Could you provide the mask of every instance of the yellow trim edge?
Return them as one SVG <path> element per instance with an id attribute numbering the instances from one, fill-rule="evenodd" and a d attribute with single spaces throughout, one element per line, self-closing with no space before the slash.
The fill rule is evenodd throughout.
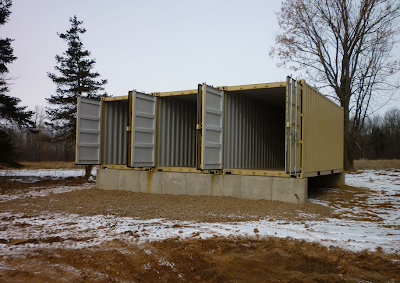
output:
<path id="1" fill-rule="evenodd" d="M 151 95 L 159 97 L 173 96 L 186 95 L 193 95 L 193 94 L 197 95 L 197 89 L 193 89 L 195 90 L 185 90 L 181 91 L 163 92 L 152 92 Z"/>
<path id="2" fill-rule="evenodd" d="M 324 170 L 318 171 L 306 172 L 304 173 L 304 177 L 314 177 L 328 175 L 332 174 L 341 173 L 343 172 L 343 169 L 334 169 L 330 170 Z M 319 175 L 318 173 L 319 171 Z"/>
<path id="3" fill-rule="evenodd" d="M 236 91 L 245 90 L 260 89 L 271 88 L 286 87 L 287 82 L 277 82 L 273 83 L 255 84 L 248 85 L 230 86 L 224 86 L 216 87 L 219 89 L 229 91 Z"/>
<path id="4" fill-rule="evenodd" d="M 101 100 L 104 101 L 113 101 L 124 100 L 128 100 L 128 96 L 118 96 L 114 97 L 102 97 Z"/>
<path id="5" fill-rule="evenodd" d="M 194 167 L 175 167 L 161 166 L 155 168 L 155 171 L 171 172 L 175 172 L 192 173 L 202 173 L 202 171 L 200 170 L 198 170 Z"/>
<path id="6" fill-rule="evenodd" d="M 227 174 L 238 175 L 246 175 L 261 176 L 265 176 L 284 177 L 291 177 L 284 171 L 272 171 L 264 170 L 244 169 L 224 169 L 223 171 L 222 169 L 222 174 L 227 175 Z"/>

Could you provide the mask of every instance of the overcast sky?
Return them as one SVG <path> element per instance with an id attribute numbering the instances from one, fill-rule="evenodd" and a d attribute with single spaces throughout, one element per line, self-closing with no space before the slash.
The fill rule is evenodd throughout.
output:
<path id="1" fill-rule="evenodd" d="M 284 81 L 287 75 L 297 75 L 290 70 L 276 67 L 276 63 L 268 55 L 270 46 L 274 44 L 274 38 L 279 29 L 275 13 L 280 9 L 281 0 L 204 0 L 200 1 L 180 0 L 121 0 L 117 1 L 93 0 L 14 0 L 9 21 L 1 29 L 1 38 L 8 37 L 16 40 L 12 44 L 17 60 L 9 66 L 10 76 L 15 78 L 8 94 L 22 99 L 21 105 L 26 105 L 33 110 L 35 105 L 46 106 L 46 99 L 55 93 L 55 86 L 47 76 L 47 72 L 54 72 L 56 54 L 61 55 L 67 48 L 67 44 L 57 36 L 57 32 L 62 33 L 70 28 L 69 18 L 76 15 L 87 31 L 81 38 L 85 48 L 91 52 L 91 57 L 97 60 L 94 70 L 99 72 L 102 79 L 107 79 L 106 91 L 109 95 L 116 96 L 127 95 L 128 91 L 134 89 L 148 93 L 198 88 L 197 84 L 205 82 L 214 86 L 247 84 Z M 396 106 L 400 108 L 399 100 L 385 108 Z"/>

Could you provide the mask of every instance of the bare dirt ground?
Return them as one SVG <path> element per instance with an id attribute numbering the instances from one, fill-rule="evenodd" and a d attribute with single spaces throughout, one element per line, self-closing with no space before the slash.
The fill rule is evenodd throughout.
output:
<path id="1" fill-rule="evenodd" d="M 204 240 L 176 240 L 172 239 L 138 245 L 129 245 L 119 241 L 107 243 L 97 248 L 75 250 L 57 249 L 39 249 L 24 256 L 24 258 L 10 257 L 6 259 L 8 266 L 15 267 L 0 271 L 0 281 L 5 282 L 191 282 L 340 282 L 344 280 L 348 282 L 399 282 L 399 265 L 377 253 L 351 253 L 336 249 L 328 249 L 317 244 L 276 238 L 258 240 L 217 238 Z"/>
<path id="2" fill-rule="evenodd" d="M 164 240 L 136 243 L 128 239 L 137 237 L 131 232 L 126 234 L 126 240 L 122 238 L 104 241 L 99 245 L 80 248 L 66 248 L 57 245 L 68 241 L 77 243 L 90 240 L 79 236 L 66 238 L 62 237 L 38 237 L 29 234 L 24 238 L 1 238 L 0 243 L 6 246 L 7 252 L 0 253 L 0 282 L 343 282 L 400 282 L 400 254 L 386 254 L 382 250 L 357 252 L 346 251 L 336 247 L 287 238 L 267 237 L 217 237 L 202 240 L 195 234 L 187 239 L 172 238 Z M 331 217 L 340 219 L 342 215 L 334 214 L 332 208 L 315 203 L 299 204 L 287 204 L 278 202 L 246 200 L 226 197 L 188 196 L 176 196 L 144 194 L 121 191 L 103 191 L 94 188 L 94 184 L 86 184 L 82 178 L 67 178 L 58 180 L 43 180 L 33 184 L 7 181 L 0 183 L 0 195 L 15 196 L 24 194 L 23 198 L 8 199 L 0 204 L 0 213 L 4 212 L 11 213 L 15 218 L 38 217 L 44 213 L 59 215 L 77 214 L 82 216 L 107 215 L 145 219 L 161 218 L 175 220 L 202 222 L 237 222 L 262 219 L 267 215 L 272 219 L 286 221 L 293 220 L 302 221 L 324 219 Z M 322 201 L 333 200 L 337 202 L 350 203 L 363 189 L 346 186 L 339 190 L 329 191 L 320 190 L 310 191 L 311 196 Z M 37 196 L 34 192 L 63 185 L 67 192 Z M 88 189 L 67 191 L 68 187 L 86 185 Z M 41 248 L 40 243 L 53 243 L 52 247 Z M 7 225 L 0 225 L 0 229 L 7 231 Z M 30 223 L 17 224 L 29 227 Z M 5 224 L 9 219 L 1 219 Z"/>
<path id="3" fill-rule="evenodd" d="M 303 219 L 307 216 L 300 216 L 299 212 L 318 215 L 322 217 L 326 217 L 331 214 L 331 208 L 312 203 L 300 204 L 291 204 L 274 201 L 256 200 L 248 200 L 229 197 L 190 196 L 184 195 L 167 195 L 136 193 L 126 191 L 104 190 L 95 189 L 93 183 L 93 188 L 84 190 L 77 190 L 62 194 L 56 194 L 45 197 L 35 198 L 23 198 L 1 204 L 1 211 L 9 211 L 15 214 L 20 213 L 32 215 L 40 215 L 43 211 L 54 213 L 73 213 L 83 215 L 107 215 L 111 214 L 120 217 L 137 217 L 143 219 L 163 218 L 174 220 L 205 222 L 221 222 L 228 221 L 235 222 L 257 220 L 269 215 L 274 219 Z M 25 184 L 17 182 L 6 182 L 2 187 L 2 192 L 6 194 L 21 193 L 21 190 L 31 191 L 32 184 Z M 56 181 L 45 180 L 34 184 L 38 190 L 58 184 L 69 185 L 84 183 L 83 179 L 67 178 L 63 184 L 63 179 Z"/>

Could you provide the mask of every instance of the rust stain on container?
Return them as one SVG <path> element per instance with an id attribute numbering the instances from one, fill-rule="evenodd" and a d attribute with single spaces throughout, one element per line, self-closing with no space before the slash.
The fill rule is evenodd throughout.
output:
<path id="1" fill-rule="evenodd" d="M 152 175 L 152 171 L 147 171 L 147 180 L 148 178 L 147 183 L 147 193 L 150 193 L 151 191 L 151 185 Z"/>

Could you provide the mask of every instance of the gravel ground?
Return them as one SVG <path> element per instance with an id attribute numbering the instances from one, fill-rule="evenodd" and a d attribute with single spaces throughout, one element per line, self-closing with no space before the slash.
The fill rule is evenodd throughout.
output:
<path id="1" fill-rule="evenodd" d="M 90 189 L 72 191 L 65 194 L 52 194 L 38 198 L 27 198 L 17 199 L 2 204 L 0 211 L 12 211 L 16 213 L 39 214 L 44 211 L 55 213 L 71 213 L 83 215 L 109 215 L 135 217 L 143 219 L 164 218 L 163 219 L 203 222 L 221 222 L 232 221 L 237 222 L 269 218 L 277 220 L 307 220 L 311 218 L 317 220 L 331 216 L 333 210 L 323 205 L 311 203 L 301 204 L 291 204 L 274 201 L 256 200 L 247 200 L 230 197 L 200 196 L 146 194 L 123 191 L 101 190 L 94 188 L 94 184 Z M 35 190 L 39 191 L 48 187 L 48 183 L 44 182 L 35 185 Z M 33 195 L 32 189 L 25 188 L 26 193 Z"/>
<path id="2" fill-rule="evenodd" d="M 135 231 L 136 226 L 111 240 L 104 240 L 98 245 L 89 244 L 96 239 L 89 237 L 80 237 L 79 233 L 67 233 L 77 224 L 70 221 L 58 225 L 56 220 L 76 214 L 82 217 L 105 215 L 114 218 L 130 217 L 149 220 L 159 218 L 182 221 L 205 222 L 231 222 L 238 226 L 239 222 L 263 219 L 278 221 L 283 225 L 292 221 L 305 222 L 315 220 L 337 219 L 342 217 L 334 208 L 323 203 L 349 204 L 348 209 L 352 209 L 353 201 L 367 193 L 364 189 L 345 186 L 335 190 L 309 190 L 310 196 L 322 203 L 292 204 L 271 201 L 238 199 L 230 197 L 182 196 L 147 194 L 122 191 L 105 191 L 96 189 L 93 183 L 87 183 L 81 178 L 68 178 L 57 180 L 43 180 L 33 184 L 16 182 L 0 182 L 0 213 L 7 215 L 0 219 L 0 226 L 5 236 L 0 241 L 4 248 L 0 256 L 0 282 L 217 282 L 400 282 L 400 258 L 398 254 L 385 254 L 382 250 L 353 252 L 335 247 L 291 238 L 259 237 L 255 228 L 253 237 L 213 237 L 201 239 L 198 232 L 185 239 L 174 237 L 160 241 L 136 242 L 150 231 L 145 230 Z M 50 220 L 56 237 L 52 234 L 34 233 L 47 229 L 38 222 Z M 353 217 L 371 221 L 378 221 L 371 217 L 367 219 L 361 210 Z M 113 227 L 96 226 L 98 231 L 110 234 Z M 18 237 L 10 235 L 10 231 L 27 231 Z M 182 229 L 178 224 L 167 229 Z M 83 232 L 90 227 L 82 225 Z"/>

